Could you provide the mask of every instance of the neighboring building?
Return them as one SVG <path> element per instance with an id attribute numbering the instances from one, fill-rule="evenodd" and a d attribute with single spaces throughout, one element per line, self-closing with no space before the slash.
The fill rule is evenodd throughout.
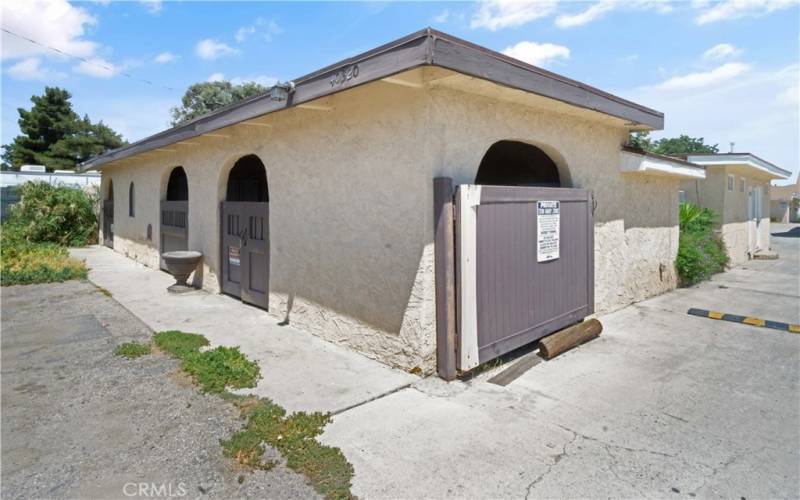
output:
<path id="1" fill-rule="evenodd" d="M 51 173 L 46 172 L 45 166 L 39 165 L 22 165 L 19 171 L 0 171 L 0 219 L 4 220 L 8 215 L 8 209 L 19 200 L 18 186 L 27 182 L 47 182 L 53 185 L 59 185 L 70 186 L 82 189 L 99 189 L 101 182 L 101 175 L 96 172 L 79 173 L 74 171 L 64 170 L 57 170 Z"/>
<path id="2" fill-rule="evenodd" d="M 434 177 L 450 177 L 456 184 L 566 187 L 592 190 L 594 227 L 583 228 L 593 239 L 593 286 L 585 291 L 595 312 L 609 311 L 676 287 L 675 261 L 678 244 L 678 191 L 680 180 L 704 178 L 703 169 L 683 161 L 622 149 L 630 132 L 662 129 L 664 114 L 440 32 L 425 30 L 304 76 L 288 84 L 93 159 L 84 168 L 103 170 L 104 241 L 118 252 L 158 269 L 161 250 L 187 248 L 203 252 L 204 262 L 195 282 L 210 290 L 221 291 L 270 308 L 270 312 L 320 336 L 396 366 L 432 370 L 436 359 L 437 309 L 434 264 Z"/>
<path id="3" fill-rule="evenodd" d="M 702 180 L 684 181 L 680 186 L 686 201 L 714 210 L 718 216 L 722 238 L 726 245 L 732 267 L 738 265 L 753 257 L 757 252 L 770 250 L 770 181 L 778 179 L 787 179 L 791 173 L 750 153 L 687 154 L 687 160 L 706 168 L 706 178 Z"/>
<path id="4" fill-rule="evenodd" d="M 785 223 L 794 222 L 800 222 L 800 173 L 795 183 L 791 185 L 779 186 L 772 186 L 770 197 L 770 216 L 773 221 Z"/>

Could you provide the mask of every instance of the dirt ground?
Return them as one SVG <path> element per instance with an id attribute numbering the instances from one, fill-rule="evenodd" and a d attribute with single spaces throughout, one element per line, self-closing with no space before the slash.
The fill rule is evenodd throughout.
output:
<path id="1" fill-rule="evenodd" d="M 111 354 L 114 348 L 125 341 L 147 341 L 153 334 L 142 322 L 88 281 L 75 281 L 58 284 L 7 287 L 2 290 L 2 498 L 59 498 L 214 497 L 305 498 L 318 496 L 304 478 L 280 464 L 270 471 L 249 472 L 223 456 L 220 443 L 243 424 L 234 408 L 219 398 L 203 394 L 179 373 L 176 361 L 158 353 L 129 361 Z"/>

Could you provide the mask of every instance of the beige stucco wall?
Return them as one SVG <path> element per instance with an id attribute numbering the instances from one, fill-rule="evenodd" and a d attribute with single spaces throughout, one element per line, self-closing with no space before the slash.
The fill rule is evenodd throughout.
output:
<path id="1" fill-rule="evenodd" d="M 472 183 L 483 155 L 494 142 L 505 139 L 526 141 L 542 148 L 559 164 L 563 179 L 571 186 L 593 189 L 597 202 L 595 241 L 596 311 L 608 311 L 675 287 L 674 257 L 677 251 L 677 181 L 668 178 L 619 173 L 620 144 L 628 137 L 626 127 L 561 115 L 544 107 L 533 108 L 442 87 L 410 88 L 379 82 L 335 95 L 328 102 L 332 111 L 292 109 L 265 118 L 272 128 L 239 125 L 219 131 L 229 137 L 192 139 L 197 145 L 173 145 L 170 151 L 147 155 L 104 169 L 103 183 L 113 178 L 115 189 L 115 249 L 150 266 L 157 267 L 158 206 L 171 168 L 179 164 L 186 170 L 189 186 L 189 247 L 204 252 L 203 287 L 218 291 L 219 233 L 219 202 L 223 199 L 226 177 L 236 158 L 256 153 L 266 165 L 270 197 L 270 237 L 271 245 L 270 312 L 296 326 L 390 364 L 432 371 L 435 361 L 435 306 L 434 299 L 432 178 L 449 175 L 457 183 Z M 135 220 L 127 217 L 127 185 L 132 180 L 136 181 L 137 205 Z M 147 224 L 153 224 L 153 242 L 144 238 Z"/>
<path id="2" fill-rule="evenodd" d="M 719 218 L 718 222 L 720 233 L 726 246 L 731 266 L 737 266 L 747 261 L 755 251 L 770 248 L 770 190 L 769 177 L 755 172 L 752 168 L 736 165 L 716 165 L 706 167 L 706 179 L 681 182 L 681 189 L 685 191 L 687 201 L 704 207 L 713 209 Z M 758 222 L 748 219 L 749 213 L 748 209 L 750 193 L 757 187 L 762 189 L 761 208 L 761 217 Z M 734 184 L 732 190 L 728 189 L 728 175 L 733 175 Z M 744 191 L 740 188 L 744 179 Z"/>

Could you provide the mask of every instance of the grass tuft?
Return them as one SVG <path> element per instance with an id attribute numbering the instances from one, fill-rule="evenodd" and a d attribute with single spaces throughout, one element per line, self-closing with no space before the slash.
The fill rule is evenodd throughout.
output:
<path id="1" fill-rule="evenodd" d="M 136 342 L 128 342 L 115 347 L 114 354 L 118 356 L 130 359 L 137 358 L 151 353 L 151 348 L 149 344 L 144 344 Z"/>
<path id="2" fill-rule="evenodd" d="M 181 368 L 192 376 L 195 381 L 201 386 L 204 392 L 215 393 L 222 393 L 226 387 L 238 388 L 255 387 L 257 381 L 260 377 L 260 368 L 256 363 L 247 359 L 240 351 L 238 347 L 227 347 L 221 346 L 201 353 L 200 348 L 209 344 L 208 340 L 201 335 L 172 330 L 157 333 L 154 337 L 154 341 L 160 349 L 169 353 L 181 360 Z"/>
<path id="3" fill-rule="evenodd" d="M 107 297 L 112 298 L 113 296 L 111 292 L 105 288 L 97 286 L 97 291 Z"/>
<path id="4" fill-rule="evenodd" d="M 234 402 L 240 409 L 247 422 L 244 428 L 222 442 L 223 449 L 225 454 L 245 465 L 256 468 L 268 468 L 272 466 L 272 462 L 264 462 L 261 458 L 264 452 L 263 442 L 275 447 L 287 461 L 288 467 L 306 476 L 320 494 L 330 499 L 348 499 L 352 497 L 350 491 L 353 468 L 339 449 L 320 444 L 315 438 L 320 435 L 331 418 L 330 414 L 297 412 L 287 417 L 284 409 L 267 399 L 239 398 Z"/>
<path id="5" fill-rule="evenodd" d="M 7 238 L 3 238 L 0 254 L 0 284 L 4 286 L 56 282 L 61 282 L 76 279 L 86 279 L 87 271 L 84 262 L 70 257 L 66 248 L 52 243 L 31 243 Z"/>

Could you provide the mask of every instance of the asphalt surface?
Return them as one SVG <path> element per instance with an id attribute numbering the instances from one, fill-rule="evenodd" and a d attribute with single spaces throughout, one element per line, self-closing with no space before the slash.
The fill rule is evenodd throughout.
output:
<path id="1" fill-rule="evenodd" d="M 131 340 L 147 341 L 153 333 L 142 322 L 87 281 L 74 281 L 58 284 L 5 287 L 2 291 L 2 455 L 2 498 L 138 498 L 151 497 L 218 498 L 308 498 L 317 496 L 304 477 L 279 464 L 270 471 L 250 472 L 222 455 L 220 441 L 243 425 L 234 407 L 215 396 L 201 394 L 179 371 L 177 362 L 159 353 L 128 361 L 111 354 L 116 345 Z"/>

